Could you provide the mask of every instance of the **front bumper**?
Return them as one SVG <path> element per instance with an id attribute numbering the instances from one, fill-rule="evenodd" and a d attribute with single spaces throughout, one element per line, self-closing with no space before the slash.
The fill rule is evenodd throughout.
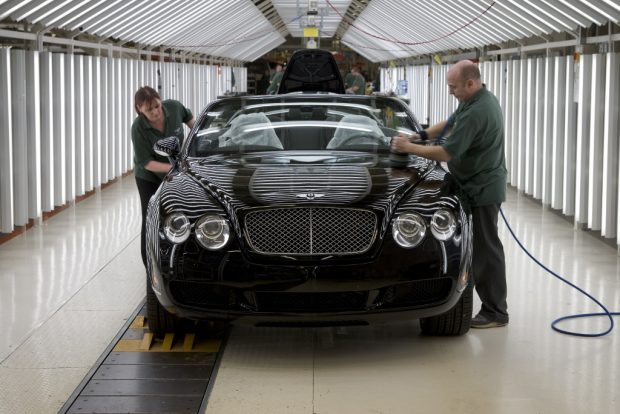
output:
<path id="1" fill-rule="evenodd" d="M 262 263 L 252 262 L 237 249 L 215 254 L 197 250 L 190 240 L 156 265 L 151 267 L 151 276 L 154 281 L 154 289 L 160 302 L 169 312 L 191 319 L 216 319 L 255 324 L 304 323 L 341 323 L 348 324 L 423 318 L 444 313 L 453 307 L 460 297 L 458 279 L 462 272 L 460 247 L 450 244 L 442 245 L 431 239 L 412 250 L 403 250 L 390 239 L 386 239 L 382 251 L 371 257 L 297 264 L 289 261 Z"/>

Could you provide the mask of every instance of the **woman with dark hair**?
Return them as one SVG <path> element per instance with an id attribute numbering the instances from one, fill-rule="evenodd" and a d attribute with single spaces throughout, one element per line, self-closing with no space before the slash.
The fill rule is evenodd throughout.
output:
<path id="1" fill-rule="evenodd" d="M 131 135 L 134 153 L 134 174 L 141 201 L 142 214 L 141 251 L 143 262 L 146 268 L 145 226 L 148 203 L 151 197 L 157 190 L 164 177 L 171 167 L 168 159 L 155 153 L 153 147 L 159 139 L 176 135 L 182 143 L 184 137 L 183 124 L 185 123 L 189 128 L 193 127 L 195 120 L 190 110 L 176 100 L 168 100 L 162 101 L 157 91 L 150 87 L 144 86 L 137 90 L 134 97 L 134 107 L 138 115 L 132 124 Z"/>

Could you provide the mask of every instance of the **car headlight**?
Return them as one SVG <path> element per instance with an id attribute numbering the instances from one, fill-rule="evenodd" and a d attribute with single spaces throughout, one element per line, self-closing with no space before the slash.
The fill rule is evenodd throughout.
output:
<path id="1" fill-rule="evenodd" d="M 216 250 L 225 246 L 230 238 L 230 227 L 227 220 L 217 215 L 208 215 L 202 217 L 196 222 L 195 231 L 197 241 L 205 248 L 209 250 Z"/>
<path id="2" fill-rule="evenodd" d="M 431 231 L 435 238 L 441 241 L 446 241 L 450 239 L 455 233 L 457 225 L 455 217 L 453 213 L 448 210 L 440 209 L 433 214 L 431 221 Z"/>
<path id="3" fill-rule="evenodd" d="M 181 243 L 187 240 L 190 234 L 191 226 L 188 218 L 184 214 L 180 213 L 173 213 L 166 217 L 164 224 L 164 232 L 166 236 L 171 242 L 176 243 Z"/>
<path id="4" fill-rule="evenodd" d="M 425 236 L 426 232 L 426 224 L 424 219 L 420 215 L 413 213 L 406 213 L 398 216 L 394 221 L 392 228 L 392 234 L 395 241 L 401 246 L 407 248 L 412 248 L 421 243 Z"/>

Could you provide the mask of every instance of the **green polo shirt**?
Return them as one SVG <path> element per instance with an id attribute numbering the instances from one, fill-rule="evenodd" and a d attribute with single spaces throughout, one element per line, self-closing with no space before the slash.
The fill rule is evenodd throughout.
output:
<path id="1" fill-rule="evenodd" d="M 268 88 L 267 91 L 268 94 L 275 93 L 278 91 L 281 81 L 283 77 L 284 73 L 282 70 L 281 72 L 277 72 L 273 75 Z"/>
<path id="2" fill-rule="evenodd" d="M 145 117 L 141 115 L 134 120 L 131 131 L 131 137 L 133 145 L 134 157 L 134 175 L 139 178 L 156 183 L 160 183 L 165 175 L 165 173 L 155 173 L 147 170 L 143 167 L 151 160 L 167 163 L 170 161 L 167 158 L 156 154 L 153 148 L 154 144 L 160 139 L 172 136 L 177 136 L 182 144 L 184 136 L 183 124 L 190 121 L 193 116 L 190 110 L 185 107 L 179 102 L 175 100 L 166 100 L 162 102 L 165 121 L 164 134 L 153 128 Z"/>
<path id="3" fill-rule="evenodd" d="M 350 72 L 348 72 L 344 78 L 345 88 L 350 88 L 353 84 L 354 78 L 355 76 Z"/>
<path id="4" fill-rule="evenodd" d="M 365 78 L 360 74 L 358 75 L 354 75 L 352 87 L 354 86 L 358 86 L 358 90 L 354 93 L 357 94 L 365 95 L 365 91 L 366 87 L 365 82 Z"/>
<path id="5" fill-rule="evenodd" d="M 460 104 L 449 122 L 451 126 L 451 135 L 442 147 L 451 155 L 448 167 L 453 178 L 460 188 L 461 194 L 470 206 L 479 206 L 504 202 L 506 195 L 507 173 L 505 164 L 504 141 L 504 122 L 501 108 L 495 96 L 484 87 L 469 100 Z"/>

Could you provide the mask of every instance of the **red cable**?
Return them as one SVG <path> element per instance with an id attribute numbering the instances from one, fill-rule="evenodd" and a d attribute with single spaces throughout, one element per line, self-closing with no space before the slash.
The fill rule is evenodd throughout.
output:
<path id="1" fill-rule="evenodd" d="M 326 0 L 326 3 L 350 26 L 359 31 L 372 37 L 382 40 L 395 43 L 406 45 L 420 45 L 430 43 L 432 43 L 450 36 L 464 29 L 472 24 L 479 19 L 491 9 L 495 4 L 497 0 L 493 0 L 491 4 L 479 15 L 464 25 L 452 31 L 447 34 L 431 40 L 419 42 L 406 42 L 395 40 L 390 40 L 390 39 L 375 35 L 366 31 L 355 26 L 352 21 L 344 15 L 339 12 L 332 4 L 329 0 Z"/>

